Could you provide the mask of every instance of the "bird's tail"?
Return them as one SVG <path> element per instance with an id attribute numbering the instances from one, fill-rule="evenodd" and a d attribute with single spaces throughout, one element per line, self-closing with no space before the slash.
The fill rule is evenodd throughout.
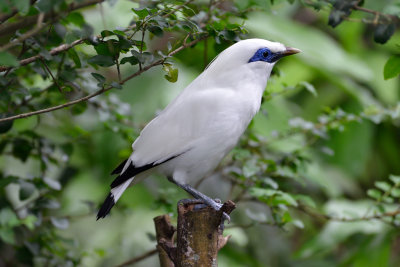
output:
<path id="1" fill-rule="evenodd" d="M 103 218 L 109 213 L 111 209 L 115 204 L 121 196 L 122 194 L 127 188 L 131 183 L 133 181 L 134 177 L 132 177 L 121 184 L 111 189 L 110 193 L 109 193 L 98 212 L 97 216 L 97 220 L 101 218 Z"/>

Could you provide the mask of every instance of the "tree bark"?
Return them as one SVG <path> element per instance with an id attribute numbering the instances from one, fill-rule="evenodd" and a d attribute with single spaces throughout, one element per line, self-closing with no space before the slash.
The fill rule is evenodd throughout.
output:
<path id="1" fill-rule="evenodd" d="M 167 215 L 162 215 L 154 218 L 155 227 L 156 231 L 157 249 L 159 253 L 160 267 L 173 267 L 175 266 L 172 260 L 173 256 L 168 254 L 173 253 L 173 238 L 176 228 L 170 224 L 170 217 Z"/>
<path id="2" fill-rule="evenodd" d="M 174 245 L 171 233 L 172 226 L 170 225 L 170 221 L 168 215 L 159 216 L 154 219 L 156 224 L 157 240 L 161 267 L 167 266 L 170 267 L 174 266 L 179 267 L 212 267 L 217 266 L 217 256 L 218 252 L 227 242 L 231 236 L 223 237 L 223 225 L 222 221 L 223 213 L 230 214 L 236 206 L 232 201 L 226 202 L 220 210 L 216 211 L 199 200 L 185 199 L 178 202 L 178 221 L 176 247 Z M 167 254 L 168 260 L 165 259 Z M 168 233 L 166 235 L 160 233 Z M 166 265 L 167 263 L 173 265 Z"/>

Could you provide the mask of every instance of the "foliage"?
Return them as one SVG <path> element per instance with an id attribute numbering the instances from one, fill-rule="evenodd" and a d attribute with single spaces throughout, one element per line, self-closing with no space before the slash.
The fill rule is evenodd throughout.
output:
<path id="1" fill-rule="evenodd" d="M 107 219 L 96 223 L 93 216 L 108 188 L 110 170 L 130 154 L 130 145 L 146 122 L 171 99 L 176 87 L 182 88 L 205 67 L 219 52 L 237 40 L 252 37 L 274 39 L 303 50 L 301 56 L 283 60 L 276 66 L 264 96 L 262 108 L 237 146 L 220 165 L 213 175 L 197 183 L 200 190 L 223 199 L 232 199 L 240 205 L 227 229 L 233 235 L 230 243 L 221 253 L 220 266 L 279 266 L 284 265 L 351 266 L 395 266 L 398 261 L 400 187 L 399 142 L 400 105 L 399 98 L 399 1 L 346 0 L 204 1 L 160 1 L 42 0 L 38 1 L 14 0 L 0 3 L 0 254 L 0 265 L 21 266 L 109 266 L 139 255 L 155 246 L 151 218 L 166 212 L 175 212 L 176 201 L 186 195 L 163 179 L 151 178 L 127 191 Z M 142 265 L 151 266 L 158 260 L 154 256 Z"/>

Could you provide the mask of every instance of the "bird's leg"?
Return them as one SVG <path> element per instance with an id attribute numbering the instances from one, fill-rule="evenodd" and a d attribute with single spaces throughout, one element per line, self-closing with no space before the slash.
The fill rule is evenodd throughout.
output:
<path id="1" fill-rule="evenodd" d="M 211 207 L 215 210 L 217 211 L 223 206 L 222 204 L 215 201 L 206 195 L 195 189 L 189 185 L 187 184 L 182 184 L 173 179 L 173 177 L 168 177 L 168 180 L 181 188 L 194 197 L 194 198 L 202 200 L 203 202 Z M 223 221 L 227 220 L 229 224 L 230 220 L 230 216 L 224 212 L 223 213 L 223 219 L 222 223 L 223 225 Z"/>

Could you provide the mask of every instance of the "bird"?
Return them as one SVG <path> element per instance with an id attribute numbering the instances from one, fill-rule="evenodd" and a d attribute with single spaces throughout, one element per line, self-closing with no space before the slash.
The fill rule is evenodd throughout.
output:
<path id="1" fill-rule="evenodd" d="M 218 54 L 199 76 L 195 79 L 162 111 L 144 127 L 137 139 L 132 144 L 132 154 L 114 169 L 111 174 L 117 176 L 111 184 L 111 190 L 98 211 L 97 220 L 106 216 L 127 188 L 143 180 L 153 172 L 157 172 L 166 176 L 168 180 L 214 209 L 219 210 L 222 206 L 221 202 L 212 199 L 191 186 L 191 182 L 210 174 L 220 162 L 235 146 L 251 121 L 260 108 L 262 97 L 272 70 L 277 61 L 281 58 L 301 52 L 298 48 L 287 47 L 281 43 L 255 38 L 238 41 Z"/>

